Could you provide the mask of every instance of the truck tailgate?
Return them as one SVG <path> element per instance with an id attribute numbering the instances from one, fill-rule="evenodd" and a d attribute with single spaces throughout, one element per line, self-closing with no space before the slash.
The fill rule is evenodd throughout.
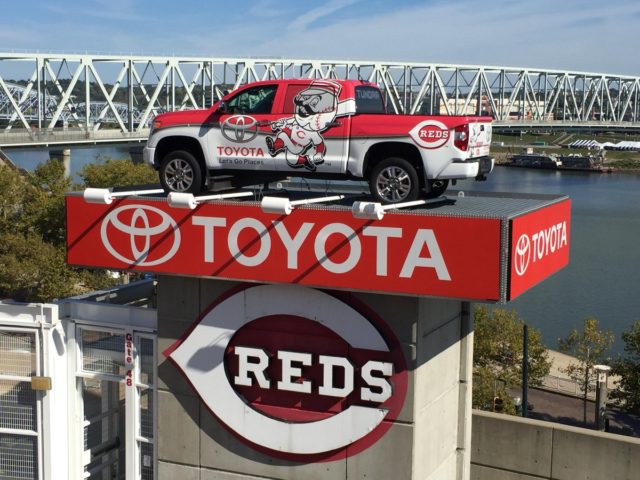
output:
<path id="1" fill-rule="evenodd" d="M 469 151 L 472 157 L 488 156 L 489 154 L 492 132 L 492 126 L 490 122 L 478 121 L 480 122 L 471 122 L 469 125 L 469 143 L 468 145 Z"/>

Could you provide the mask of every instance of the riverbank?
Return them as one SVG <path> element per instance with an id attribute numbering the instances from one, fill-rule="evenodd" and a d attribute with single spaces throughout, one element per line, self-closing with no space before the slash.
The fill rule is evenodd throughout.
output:
<path id="1" fill-rule="evenodd" d="M 605 155 L 603 163 L 603 168 L 622 173 L 640 173 L 640 152 L 632 151 L 605 151 Z M 510 158 L 514 155 L 521 154 L 525 147 L 518 145 L 513 146 L 495 147 L 491 146 L 491 154 L 495 159 L 497 165 L 505 165 L 510 163 Z M 568 149 L 555 146 L 542 147 L 538 146 L 529 148 L 535 148 L 537 153 L 550 154 L 554 154 L 560 157 L 569 153 L 576 153 L 580 155 L 587 156 L 593 155 L 593 151 L 568 150 Z M 578 169 L 567 168 L 562 170 L 570 171 L 573 170 L 578 171 Z M 532 167 L 523 167 L 527 169 Z"/>
<path id="2" fill-rule="evenodd" d="M 574 357 L 558 351 L 547 349 L 548 356 L 551 363 L 551 368 L 549 373 L 543 382 L 543 388 L 552 391 L 572 396 L 581 397 L 582 393 L 579 386 L 566 372 L 567 368 L 572 364 L 578 364 L 578 359 Z M 611 390 L 615 388 L 616 384 L 620 379 L 618 376 L 610 375 L 607 382 L 608 389 Z M 593 391 L 588 393 L 588 398 L 595 399 L 595 387 Z"/>

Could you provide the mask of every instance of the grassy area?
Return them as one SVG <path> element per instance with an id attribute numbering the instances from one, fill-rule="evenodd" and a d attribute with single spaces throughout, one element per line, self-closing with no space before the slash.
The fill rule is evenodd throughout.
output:
<path id="1" fill-rule="evenodd" d="M 615 160 L 616 159 L 607 159 L 606 164 L 619 169 L 630 170 L 640 170 L 640 155 L 636 158 L 631 158 Z"/>
<path id="2" fill-rule="evenodd" d="M 519 135 L 514 135 L 498 134 L 494 133 L 492 137 L 494 142 L 503 142 L 507 145 L 529 145 L 535 142 L 544 142 L 548 145 L 555 143 L 557 139 L 568 135 L 564 133 L 554 134 L 541 134 L 527 133 Z"/>

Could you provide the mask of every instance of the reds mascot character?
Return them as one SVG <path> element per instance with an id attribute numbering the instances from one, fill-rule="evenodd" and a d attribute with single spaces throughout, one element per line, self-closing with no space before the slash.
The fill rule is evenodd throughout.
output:
<path id="1" fill-rule="evenodd" d="M 275 137 L 267 137 L 266 141 L 269 153 L 273 158 L 283 151 L 288 165 L 293 168 L 305 168 L 311 171 L 316 171 L 316 166 L 323 163 L 326 147 L 321 132 L 325 131 L 336 118 L 338 114 L 338 99 L 341 89 L 340 83 L 324 80 L 315 81 L 307 88 L 301 91 L 294 99 L 294 116 L 277 120 L 271 124 L 272 131 L 276 134 Z"/>

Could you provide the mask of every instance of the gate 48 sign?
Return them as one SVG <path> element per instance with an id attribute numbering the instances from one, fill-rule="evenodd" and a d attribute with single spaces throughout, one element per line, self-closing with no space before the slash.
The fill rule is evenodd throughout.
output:
<path id="1" fill-rule="evenodd" d="M 272 286 L 262 285 L 239 290 L 214 303 L 184 339 L 178 342 L 165 352 L 183 372 L 208 408 L 224 425 L 244 440 L 271 453 L 305 461 L 311 456 L 326 458 L 341 452 L 351 455 L 363 450 L 379 439 L 388 429 L 402 407 L 407 387 L 407 376 L 403 353 L 388 326 L 373 313 L 361 314 L 362 306 L 357 309 L 327 293 L 299 286 Z"/>

